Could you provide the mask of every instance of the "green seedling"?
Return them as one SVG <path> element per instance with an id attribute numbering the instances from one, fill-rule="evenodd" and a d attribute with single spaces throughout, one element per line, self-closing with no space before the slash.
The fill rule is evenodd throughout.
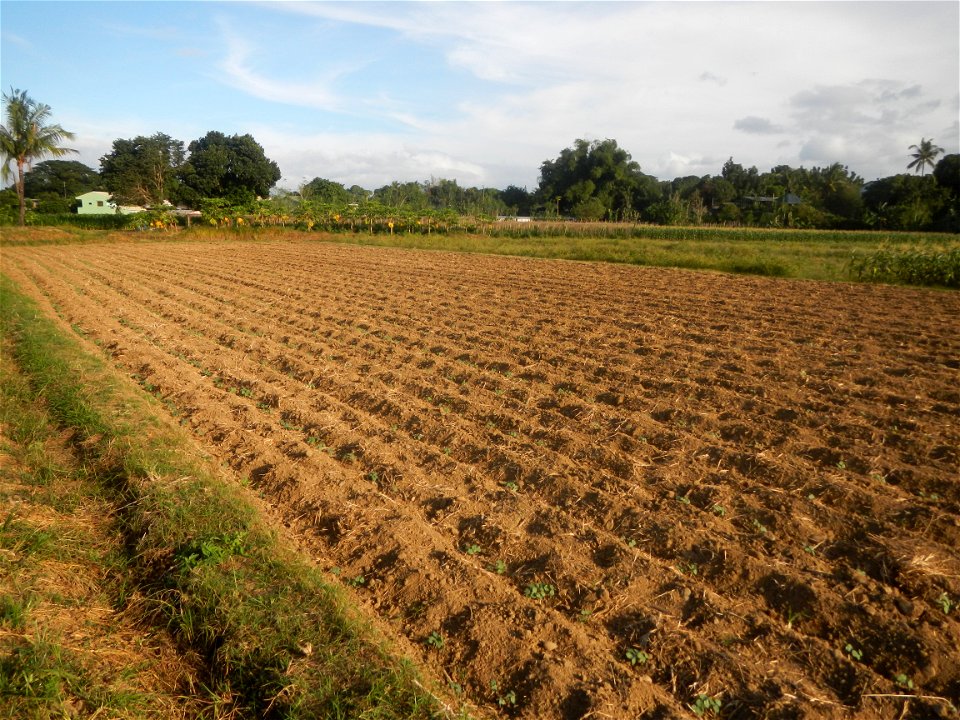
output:
<path id="1" fill-rule="evenodd" d="M 513 492 L 518 492 L 519 489 L 517 484 L 512 481 L 506 481 L 502 483 L 504 488 Z"/>
<path id="2" fill-rule="evenodd" d="M 716 515 L 723 518 L 726 514 L 726 510 L 723 505 L 717 504 L 712 505 L 712 512 Z"/>
<path id="3" fill-rule="evenodd" d="M 480 546 L 476 544 L 472 544 L 464 547 L 464 552 L 469 555 L 472 556 L 479 554 L 483 551 Z"/>
<path id="4" fill-rule="evenodd" d="M 499 575 L 505 574 L 507 567 L 505 561 L 501 560 L 497 560 L 496 562 L 490 565 L 488 569 L 492 572 L 494 572 Z"/>
<path id="5" fill-rule="evenodd" d="M 762 535 L 766 534 L 768 530 L 766 526 L 761 522 L 755 518 L 752 522 L 753 527 Z"/>
<path id="6" fill-rule="evenodd" d="M 937 602 L 943 610 L 944 614 L 950 614 L 951 610 L 956 604 L 949 596 L 945 591 L 937 598 Z"/>
<path id="7" fill-rule="evenodd" d="M 915 688 L 913 681 L 905 674 L 900 673 L 895 676 L 895 683 L 900 687 L 904 689 L 911 690 Z"/>
<path id="8" fill-rule="evenodd" d="M 691 505 L 691 501 L 689 497 L 685 495 L 681 495 L 683 496 L 677 496 L 677 501 L 684 505 Z"/>
<path id="9" fill-rule="evenodd" d="M 358 575 L 348 581 L 351 586 L 355 588 L 362 587 L 366 582 L 366 578 L 362 575 Z"/>
<path id="10" fill-rule="evenodd" d="M 645 652 L 636 648 L 631 647 L 626 650 L 625 655 L 628 662 L 633 666 L 646 664 L 649 660 L 649 655 Z"/>
<path id="11" fill-rule="evenodd" d="M 847 643 L 844 648 L 844 651 L 852 657 L 855 661 L 861 661 L 863 656 L 862 651 L 854 646 L 850 643 Z"/>
<path id="12" fill-rule="evenodd" d="M 517 703 L 517 698 L 515 692 L 511 690 L 502 695 L 498 697 L 498 705 L 501 707 L 515 707 Z"/>
<path id="13" fill-rule="evenodd" d="M 432 648 L 439 650 L 443 648 L 445 644 L 445 641 L 442 635 L 438 631 L 433 631 L 426 637 L 425 643 Z"/>
<path id="14" fill-rule="evenodd" d="M 541 600 L 555 596 L 556 589 L 552 584 L 546 583 L 536 582 L 528 584 L 524 592 L 525 596 L 535 600 Z"/>
<path id="15" fill-rule="evenodd" d="M 689 705 L 694 714 L 700 717 L 707 715 L 715 715 L 720 712 L 722 705 L 720 700 L 706 695 L 701 694 L 697 696 L 695 702 Z"/>

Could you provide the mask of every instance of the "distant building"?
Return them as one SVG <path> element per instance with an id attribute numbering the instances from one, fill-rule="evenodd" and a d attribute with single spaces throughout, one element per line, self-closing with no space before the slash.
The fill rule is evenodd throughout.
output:
<path id="1" fill-rule="evenodd" d="M 103 191 L 91 191 L 75 197 L 80 202 L 76 213 L 84 215 L 91 215 L 114 214 L 118 212 L 116 204 L 111 199 L 110 193 Z M 119 211 L 122 214 L 131 214 L 144 211 L 144 208 L 137 206 L 120 206 Z"/>

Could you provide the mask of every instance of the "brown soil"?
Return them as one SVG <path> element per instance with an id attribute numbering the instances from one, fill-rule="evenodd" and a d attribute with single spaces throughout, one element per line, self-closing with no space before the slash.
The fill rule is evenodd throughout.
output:
<path id="1" fill-rule="evenodd" d="M 360 604 L 391 628 L 399 645 L 484 714 L 528 718 L 687 718 L 702 696 L 720 699 L 724 718 L 955 718 L 960 692 L 960 604 L 960 294 L 898 288 L 774 280 L 670 270 L 276 241 L 271 243 L 180 243 L 7 249 L 4 271 L 95 342 L 191 428 L 201 445 L 261 493 L 310 554 L 352 588 Z"/>

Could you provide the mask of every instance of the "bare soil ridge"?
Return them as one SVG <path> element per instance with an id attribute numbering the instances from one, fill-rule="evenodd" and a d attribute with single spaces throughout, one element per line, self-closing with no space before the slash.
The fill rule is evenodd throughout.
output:
<path id="1" fill-rule="evenodd" d="M 960 703 L 960 622 L 943 602 L 960 602 L 960 428 L 960 295 L 899 288 L 796 282 L 646 268 L 283 242 L 155 244 L 5 249 L 4 271 L 98 344 L 190 426 L 200 443 L 261 492 L 311 553 L 332 569 L 426 666 L 480 708 L 521 718 L 682 717 L 703 698 L 720 699 L 723 713 L 743 717 L 937 717 Z"/>

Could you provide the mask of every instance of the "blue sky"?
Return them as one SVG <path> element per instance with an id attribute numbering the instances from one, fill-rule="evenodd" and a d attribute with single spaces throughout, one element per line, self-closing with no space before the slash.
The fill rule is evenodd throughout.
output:
<path id="1" fill-rule="evenodd" d="M 579 139 L 615 138 L 649 174 L 662 178 L 718 173 L 726 158 L 765 171 L 778 164 L 812 167 L 841 162 L 868 179 L 906 171 L 909 145 L 931 137 L 949 152 L 960 151 L 960 3 L 956 2 L 389 2 L 28 2 L 0 0 L 0 82 L 5 91 L 19 87 L 53 108 L 54 120 L 75 133 L 76 158 L 96 168 L 114 139 L 163 132 L 188 143 L 211 130 L 252 134 L 282 169 L 281 186 L 292 188 L 317 176 L 373 189 L 394 180 L 457 179 L 462 185 L 536 187 L 539 165 Z"/>

